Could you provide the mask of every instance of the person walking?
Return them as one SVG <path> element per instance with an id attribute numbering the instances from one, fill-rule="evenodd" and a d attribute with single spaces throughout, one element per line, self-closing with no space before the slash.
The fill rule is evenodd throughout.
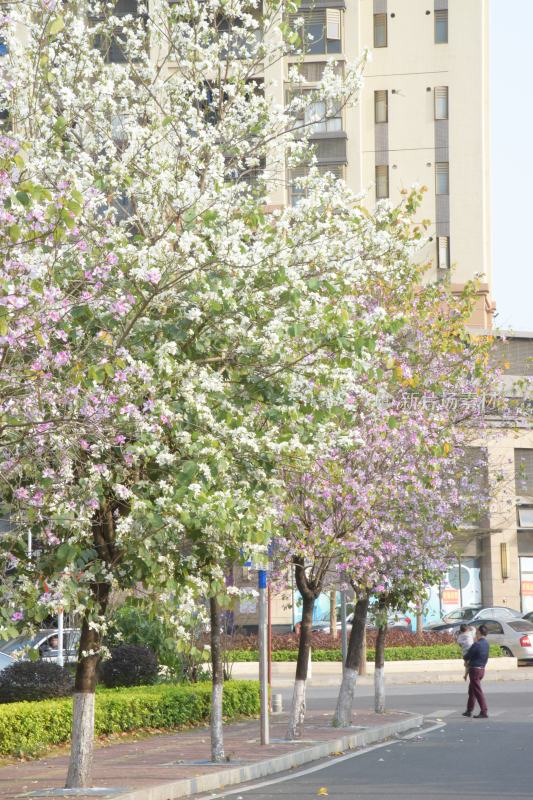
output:
<path id="1" fill-rule="evenodd" d="M 468 669 L 469 683 L 467 709 L 462 716 L 471 717 L 477 700 L 481 712 L 474 717 L 477 718 L 488 718 L 488 710 L 486 700 L 481 685 L 489 655 L 489 644 L 486 638 L 487 634 L 487 628 L 482 623 L 477 630 L 476 635 L 476 640 L 464 656 Z"/>

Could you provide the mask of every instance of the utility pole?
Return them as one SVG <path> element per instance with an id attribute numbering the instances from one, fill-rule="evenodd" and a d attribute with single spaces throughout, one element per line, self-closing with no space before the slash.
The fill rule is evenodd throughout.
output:
<path id="1" fill-rule="evenodd" d="M 261 745 L 269 745 L 269 708 L 268 685 L 268 645 L 267 622 L 268 613 L 267 608 L 267 571 L 261 568 L 258 573 L 259 609 L 259 626 L 258 630 L 259 662 L 260 700 L 260 739 Z"/>

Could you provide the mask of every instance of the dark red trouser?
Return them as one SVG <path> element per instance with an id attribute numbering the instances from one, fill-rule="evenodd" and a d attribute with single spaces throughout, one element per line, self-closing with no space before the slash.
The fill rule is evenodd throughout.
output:
<path id="1" fill-rule="evenodd" d="M 481 687 L 481 680 L 483 679 L 485 672 L 485 668 L 475 667 L 469 668 L 469 683 L 468 696 L 467 711 L 472 712 L 474 709 L 476 700 L 478 702 L 481 713 L 488 713 L 487 705 L 483 691 Z"/>

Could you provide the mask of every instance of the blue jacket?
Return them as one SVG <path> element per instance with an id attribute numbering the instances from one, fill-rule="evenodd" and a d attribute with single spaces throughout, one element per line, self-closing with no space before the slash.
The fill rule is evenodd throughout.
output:
<path id="1" fill-rule="evenodd" d="M 486 638 L 481 638 L 472 645 L 463 658 L 468 664 L 469 667 L 479 667 L 484 668 L 488 662 L 489 654 L 489 643 Z"/>

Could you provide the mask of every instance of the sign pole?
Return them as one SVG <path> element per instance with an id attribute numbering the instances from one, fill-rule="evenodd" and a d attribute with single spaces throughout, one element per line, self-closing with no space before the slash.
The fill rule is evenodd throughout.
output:
<path id="1" fill-rule="evenodd" d="M 57 662 L 60 666 L 64 666 L 64 614 L 62 609 L 58 613 L 58 651 Z"/>
<path id="2" fill-rule="evenodd" d="M 261 745 L 269 745 L 269 708 L 268 685 L 268 648 L 267 625 L 267 571 L 261 568 L 258 573 L 259 609 L 258 643 L 259 647 L 259 670 L 260 692 L 260 739 Z"/>

